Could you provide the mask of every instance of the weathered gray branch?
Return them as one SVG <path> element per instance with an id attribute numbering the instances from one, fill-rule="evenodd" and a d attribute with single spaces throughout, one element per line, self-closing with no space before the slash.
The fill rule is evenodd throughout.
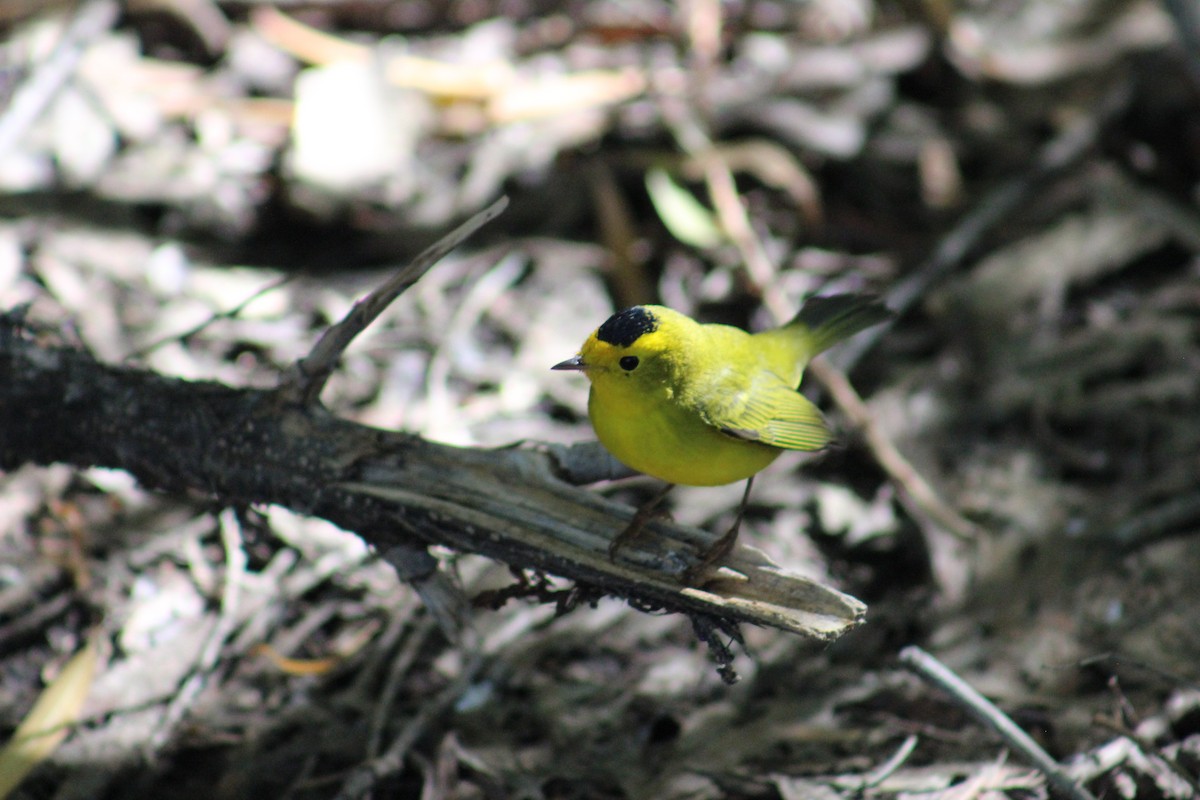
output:
<path id="1" fill-rule="evenodd" d="M 681 576 L 696 565 L 719 534 L 666 523 L 653 523 L 612 562 L 606 553 L 610 542 L 630 519 L 633 510 L 568 483 L 563 477 L 579 473 L 579 455 L 596 455 L 585 448 L 526 447 L 494 450 L 465 449 L 436 444 L 412 435 L 364 427 L 335 417 L 318 405 L 295 403 L 290 392 L 233 388 L 210 382 L 187 382 L 136 369 L 101 364 L 81 349 L 46 342 L 47 333 L 26 331 L 18 313 L 0 317 L 0 469 L 54 462 L 125 469 L 146 486 L 174 494 L 196 496 L 231 505 L 275 504 L 328 520 L 359 535 L 378 548 L 438 544 L 572 579 L 601 592 L 627 598 L 639 606 L 772 626 L 828 640 L 861 622 L 866 607 L 853 598 L 778 568 L 752 548 L 736 547 L 700 587 L 683 585 Z"/>

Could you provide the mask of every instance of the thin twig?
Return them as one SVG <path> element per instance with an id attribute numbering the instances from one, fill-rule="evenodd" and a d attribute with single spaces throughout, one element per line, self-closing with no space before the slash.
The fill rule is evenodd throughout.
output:
<path id="1" fill-rule="evenodd" d="M 1094 655 L 1080 660 L 1077 665 L 1078 668 L 1088 668 L 1103 665 L 1111 671 L 1110 676 L 1116 678 L 1128 667 L 1145 674 L 1139 678 L 1148 676 L 1158 682 L 1162 686 L 1173 690 L 1183 688 L 1200 693 L 1200 683 L 1175 673 L 1160 668 L 1121 652 L 1111 651 Z"/>
<path id="2" fill-rule="evenodd" d="M 1149 509 L 1128 517 L 1110 533 L 1112 541 L 1126 553 L 1145 548 L 1174 536 L 1180 537 L 1192 535 L 1194 529 L 1190 526 L 1200 515 L 1200 492 L 1194 492 L 1181 496 L 1171 497 Z"/>
<path id="3" fill-rule="evenodd" d="M 884 762 L 867 773 L 855 775 L 839 776 L 830 782 L 838 788 L 852 790 L 860 795 L 868 790 L 879 786 L 896 772 L 910 757 L 919 743 L 919 737 L 913 734 L 906 737 L 895 752 Z"/>
<path id="4" fill-rule="evenodd" d="M 1051 788 L 1071 800 L 1097 800 L 1092 794 L 1069 776 L 1053 758 L 1010 718 L 936 658 L 919 647 L 909 646 L 901 650 L 899 657 L 901 663 L 925 681 L 946 693 L 979 722 L 999 734 L 1008 746 L 1032 764 L 1044 774 Z"/>
<path id="5" fill-rule="evenodd" d="M 314 346 L 308 355 L 298 361 L 283 377 L 280 388 L 283 393 L 291 395 L 293 400 L 307 406 L 315 403 L 342 354 L 354 338 L 376 319 L 389 305 L 446 255 L 481 227 L 495 218 L 507 207 L 507 197 L 502 197 L 489 207 L 475 215 L 420 254 L 409 264 L 353 306 L 344 318 L 329 328 Z"/>
<path id="6" fill-rule="evenodd" d="M 285 275 L 270 282 L 259 289 L 228 310 L 214 312 L 206 319 L 182 332 L 167 334 L 156 340 L 152 341 L 129 353 L 123 361 L 141 359 L 169 342 L 185 341 L 198 335 L 209 326 L 222 319 L 235 319 L 254 301 L 292 281 L 294 275 Z"/>
<path id="7" fill-rule="evenodd" d="M 1173 22 L 1180 40 L 1186 61 L 1186 66 L 1196 89 L 1200 89 L 1200 9 L 1193 0 L 1160 0 Z"/>
<path id="8" fill-rule="evenodd" d="M 1094 147 L 1107 124 L 1128 105 L 1131 91 L 1128 81 L 1120 83 L 1097 107 L 1095 113 L 1076 122 L 1040 150 L 1032 168 L 1028 172 L 1000 185 L 980 201 L 936 247 L 927 260 L 902 279 L 895 283 L 885 298 L 888 306 L 899 316 L 911 309 L 933 287 L 950 275 L 971 254 L 982 239 L 1027 202 L 1035 190 L 1082 159 L 1085 154 Z M 873 348 L 888 330 L 887 326 L 867 330 L 840 346 L 830 360 L 847 373 Z"/>
<path id="9" fill-rule="evenodd" d="M 46 109 L 74 72 L 86 48 L 114 25 L 118 17 L 119 9 L 116 0 L 90 0 L 81 6 L 65 30 L 54 51 L 36 67 L 31 77 L 18 88 L 0 119 L 0 157 L 8 154 L 20 141 Z"/>
<path id="10" fill-rule="evenodd" d="M 893 755 L 886 761 L 873 770 L 862 776 L 862 783 L 858 790 L 862 791 L 879 786 L 905 763 L 914 751 L 920 739 L 915 735 L 908 735 Z"/>
<path id="11" fill-rule="evenodd" d="M 965 541 L 975 540 L 982 532 L 980 528 L 946 504 L 920 473 L 903 455 L 891 440 L 881 431 L 869 409 L 847 378 L 846 374 L 823 359 L 816 359 L 807 368 L 829 391 L 834 402 L 861 432 L 876 460 L 918 510 L 959 539 Z"/>
<path id="12" fill-rule="evenodd" d="M 153 759 L 165 745 L 178 726 L 179 722 L 193 705 L 211 679 L 225 643 L 239 624 L 239 608 L 248 557 L 243 549 L 240 522 L 232 509 L 227 509 L 221 513 L 219 526 L 226 565 L 219 613 L 199 652 L 194 669 L 175 694 L 143 748 L 148 761 Z"/>
<path id="13" fill-rule="evenodd" d="M 695 119 L 681 108 L 665 105 L 664 114 L 677 143 L 702 169 L 709 196 L 721 227 L 737 249 L 750 283 L 761 296 L 771 313 L 780 323 L 789 317 L 782 298 L 778 293 L 766 291 L 773 285 L 778 271 L 767 254 L 752 225 L 737 189 L 734 177 L 727 161 L 717 150 L 710 138 Z"/>
<path id="14" fill-rule="evenodd" d="M 378 757 L 384 741 L 384 735 L 388 722 L 392 719 L 393 705 L 401 690 L 404 678 L 409 676 L 410 670 L 426 643 L 430 634 L 437 628 L 436 622 L 429 617 L 423 617 L 413 626 L 410 634 L 399 653 L 391 658 L 387 676 L 377 695 L 373 694 L 371 700 L 374 710 L 370 723 L 367 750 L 367 754 L 372 758 Z M 400 623 L 406 626 L 412 615 L 406 615 Z"/>
<path id="15" fill-rule="evenodd" d="M 1139 734 L 1119 719 L 1110 719 L 1102 717 L 1095 717 L 1093 721 L 1095 725 L 1109 730 L 1131 742 L 1133 746 L 1139 749 L 1149 764 L 1156 763 L 1165 767 L 1191 788 L 1191 797 L 1200 797 L 1200 782 L 1194 777 L 1175 758 L 1171 758 L 1155 746 L 1154 742 L 1146 737 Z"/>
<path id="16" fill-rule="evenodd" d="M 383 779 L 400 771 L 410 748 L 440 716 L 447 712 L 463 695 L 474 681 L 485 661 L 483 654 L 475 653 L 464 666 L 460 675 L 437 696 L 422 704 L 414 717 L 400 732 L 383 754 L 363 764 L 350 775 L 334 800 L 356 800 L 365 796 Z"/>

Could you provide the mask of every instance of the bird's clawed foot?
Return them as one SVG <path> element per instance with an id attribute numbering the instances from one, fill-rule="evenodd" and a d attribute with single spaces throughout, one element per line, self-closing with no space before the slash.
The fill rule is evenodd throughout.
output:
<path id="1" fill-rule="evenodd" d="M 617 555 L 621 549 L 638 538 L 646 524 L 655 518 L 666 514 L 659 507 L 668 492 L 673 488 L 674 484 L 668 483 L 657 493 L 639 508 L 627 527 L 613 540 L 608 549 L 608 556 L 610 561 L 615 561 Z"/>
<path id="2" fill-rule="evenodd" d="M 701 555 L 698 563 L 686 571 L 683 576 L 684 585 L 699 587 L 703 582 L 705 577 L 713 567 L 723 560 L 732 550 L 736 543 L 753 482 L 753 476 L 748 481 L 734 521 L 729 531 L 719 539 Z"/>

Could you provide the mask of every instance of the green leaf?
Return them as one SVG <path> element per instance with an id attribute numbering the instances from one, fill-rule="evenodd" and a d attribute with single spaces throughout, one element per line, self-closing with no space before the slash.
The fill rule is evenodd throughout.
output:
<path id="1" fill-rule="evenodd" d="M 663 169 L 655 168 L 647 172 L 645 180 L 648 195 L 665 227 L 681 242 L 697 248 L 710 248 L 725 243 L 727 239 L 713 212 L 700 203 L 693 194 L 673 181 Z"/>

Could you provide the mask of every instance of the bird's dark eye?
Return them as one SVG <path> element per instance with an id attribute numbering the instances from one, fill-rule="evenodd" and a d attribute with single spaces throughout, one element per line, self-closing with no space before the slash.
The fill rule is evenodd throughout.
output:
<path id="1" fill-rule="evenodd" d="M 626 356 L 619 359 L 619 366 L 626 371 L 632 371 L 639 365 L 639 359 L 635 356 Z"/>

